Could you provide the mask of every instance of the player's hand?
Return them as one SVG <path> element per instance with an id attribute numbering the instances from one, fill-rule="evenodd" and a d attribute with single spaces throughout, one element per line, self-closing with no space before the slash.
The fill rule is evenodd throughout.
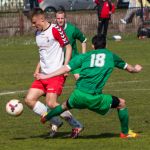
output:
<path id="1" fill-rule="evenodd" d="M 34 73 L 33 76 L 35 78 L 37 78 L 37 73 Z"/>
<path id="2" fill-rule="evenodd" d="M 34 78 L 37 78 L 37 76 L 40 72 L 39 71 L 35 71 L 33 75 Z"/>
<path id="3" fill-rule="evenodd" d="M 43 79 L 47 79 L 48 77 L 48 76 L 41 73 L 38 73 L 36 77 L 37 79 L 38 80 Z"/>
<path id="4" fill-rule="evenodd" d="M 137 72 L 137 73 L 141 71 L 142 70 L 142 66 L 138 64 L 137 64 L 133 67 L 135 68 L 135 72 Z"/>

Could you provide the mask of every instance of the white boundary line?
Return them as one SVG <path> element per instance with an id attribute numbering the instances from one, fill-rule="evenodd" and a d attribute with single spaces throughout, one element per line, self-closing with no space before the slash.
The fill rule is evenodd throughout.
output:
<path id="1" fill-rule="evenodd" d="M 118 89 L 114 90 L 109 89 L 111 90 L 103 90 L 105 91 L 109 91 L 122 92 L 123 91 L 125 92 L 128 91 L 126 92 L 131 91 L 150 91 L 150 89 L 119 89 L 117 90 Z M 24 93 L 28 91 L 26 90 L 21 90 L 23 91 L 18 91 L 6 92 L 0 93 L 0 96 L 9 95 L 20 93 Z M 68 94 L 66 92 L 62 94 Z"/>
<path id="2" fill-rule="evenodd" d="M 129 83 L 133 83 L 146 82 L 150 81 L 150 80 L 133 80 L 129 81 L 124 81 L 112 82 L 108 83 L 108 85 L 113 84 L 118 84 Z"/>
<path id="3" fill-rule="evenodd" d="M 106 91 L 117 91 L 115 92 L 124 91 L 149 91 L 150 89 L 119 89 L 117 90 L 118 89 L 114 90 L 109 89 L 111 90 L 103 90 Z"/>
<path id="4" fill-rule="evenodd" d="M 19 93 L 23 93 L 28 91 L 26 90 L 21 90 L 19 91 L 12 91 L 4 92 L 0 93 L 0 96 L 7 95 L 9 95 Z"/>
<path id="5" fill-rule="evenodd" d="M 112 82 L 108 83 L 108 85 L 115 84 L 120 84 L 133 83 L 146 82 L 150 81 L 150 80 L 134 80 L 132 81 L 124 81 Z M 1 96 L 15 94 L 20 93 L 24 93 L 28 91 L 26 90 L 21 90 L 19 91 L 15 91 L 1 92 L 0 95 Z M 117 91 L 115 92 L 123 91 L 149 91 L 150 89 L 120 89 L 116 90 L 118 89 L 115 90 L 111 89 L 113 90 L 109 89 L 111 90 L 103 90 L 106 91 Z M 64 89 L 72 88 L 76 86 L 65 86 Z"/>

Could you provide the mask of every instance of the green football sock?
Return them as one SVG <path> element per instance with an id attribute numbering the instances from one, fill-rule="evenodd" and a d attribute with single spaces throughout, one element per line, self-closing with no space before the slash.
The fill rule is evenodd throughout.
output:
<path id="1" fill-rule="evenodd" d="M 65 111 L 64 108 L 63 110 L 61 105 L 59 105 L 57 106 L 53 109 L 50 110 L 52 111 L 49 111 L 45 118 L 47 119 L 45 120 L 48 120 L 55 116 L 57 116 L 61 114 L 61 113 Z"/>
<path id="2" fill-rule="evenodd" d="M 120 109 L 118 110 L 118 114 L 121 125 L 121 129 L 122 133 L 127 134 L 128 134 L 128 129 L 129 131 L 128 124 L 129 118 L 128 113 L 128 109 L 126 108 L 122 109 Z"/>

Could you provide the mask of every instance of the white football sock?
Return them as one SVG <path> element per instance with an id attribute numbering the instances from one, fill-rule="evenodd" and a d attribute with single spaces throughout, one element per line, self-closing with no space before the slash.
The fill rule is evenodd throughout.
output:
<path id="1" fill-rule="evenodd" d="M 83 128 L 83 125 L 77 120 L 73 117 L 70 111 L 67 111 L 63 112 L 60 116 L 66 120 L 73 128 Z"/>
<path id="2" fill-rule="evenodd" d="M 39 101 L 37 101 L 33 109 L 33 111 L 37 114 L 41 116 L 45 114 L 46 112 L 47 114 L 47 108 L 44 104 Z"/>

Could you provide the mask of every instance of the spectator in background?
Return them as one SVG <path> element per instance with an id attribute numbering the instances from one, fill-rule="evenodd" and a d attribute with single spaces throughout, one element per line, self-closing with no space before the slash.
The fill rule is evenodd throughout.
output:
<path id="1" fill-rule="evenodd" d="M 144 21 L 149 20 L 149 16 L 150 6 L 150 0 L 142 0 L 142 4 L 141 2 L 142 6 L 141 4 L 143 12 L 144 13 L 143 18 Z"/>
<path id="2" fill-rule="evenodd" d="M 143 12 L 145 15 L 145 10 L 148 10 L 144 8 L 149 7 L 150 7 L 150 5 L 148 1 L 146 0 L 130 0 L 129 3 L 129 7 L 125 16 L 123 19 L 120 19 L 121 23 L 126 24 L 132 23 L 132 21 L 135 15 L 140 16 L 142 20 L 144 19 L 143 16 Z"/>
<path id="3" fill-rule="evenodd" d="M 150 34 L 149 23 L 149 12 L 150 4 L 150 0 L 142 0 L 141 3 L 142 1 L 141 6 L 141 11 L 138 13 L 141 13 L 142 23 L 139 27 L 137 31 L 137 37 L 140 39 L 150 38 Z"/>
<path id="4" fill-rule="evenodd" d="M 105 36 L 105 37 L 107 36 L 107 32 L 110 18 L 111 18 L 111 14 L 114 13 L 115 9 L 115 7 L 113 3 L 112 4 L 111 0 L 92 0 L 97 4 L 98 8 L 97 6 L 98 14 L 98 32 L 99 36 L 101 34 Z"/>

